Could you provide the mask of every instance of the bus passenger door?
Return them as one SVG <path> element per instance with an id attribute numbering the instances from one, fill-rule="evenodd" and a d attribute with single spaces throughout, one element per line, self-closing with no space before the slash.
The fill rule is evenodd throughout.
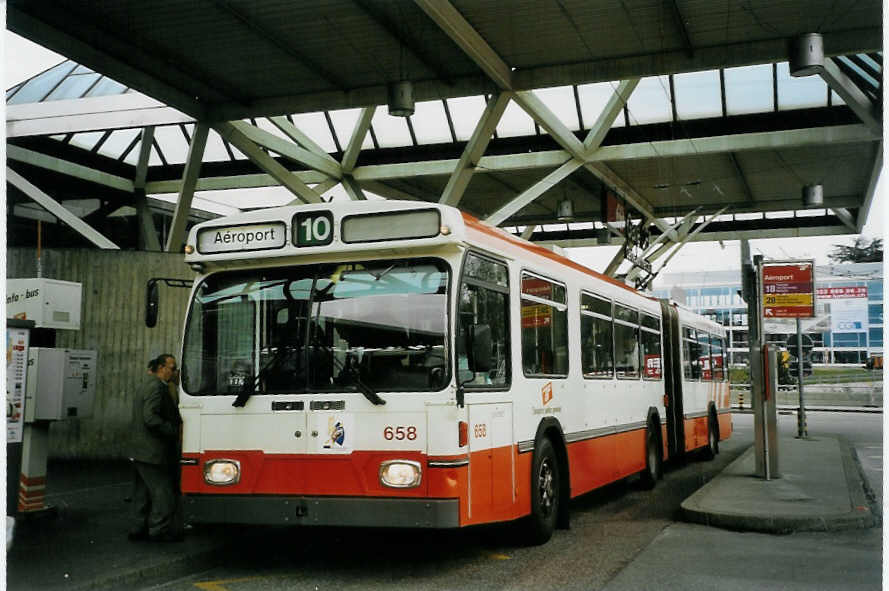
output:
<path id="1" fill-rule="evenodd" d="M 507 519 L 511 517 L 514 500 L 514 456 L 512 443 L 512 409 L 509 403 L 488 403 L 470 404 L 467 399 L 469 426 L 470 473 L 469 478 L 469 521 L 473 523 Z M 479 395 L 468 394 L 466 399 Z"/>
<path id="2" fill-rule="evenodd" d="M 665 407 L 667 426 L 668 457 L 676 457 L 684 452 L 685 444 L 682 384 L 683 372 L 681 360 L 681 339 L 678 312 L 666 299 L 660 300 L 663 319 L 663 359 L 664 365 L 663 372 L 665 392 Z"/>

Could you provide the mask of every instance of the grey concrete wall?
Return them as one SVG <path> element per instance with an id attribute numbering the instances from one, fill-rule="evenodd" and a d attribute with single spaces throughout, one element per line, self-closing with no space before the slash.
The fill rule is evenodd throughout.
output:
<path id="1" fill-rule="evenodd" d="M 85 249 L 51 249 L 42 251 L 43 277 L 82 283 L 81 329 L 77 331 L 58 330 L 56 336 L 56 347 L 97 350 L 98 354 L 98 371 L 95 403 L 92 417 L 54 422 L 50 429 L 50 458 L 122 459 L 126 454 L 131 413 L 131 397 L 144 374 L 147 360 L 165 351 L 178 356 L 189 290 L 160 286 L 160 315 L 156 328 L 146 328 L 144 322 L 145 288 L 147 280 L 152 277 L 194 278 L 194 272 L 183 263 L 183 255 L 152 252 Z M 8 278 L 36 278 L 36 250 L 29 248 L 12 248 L 7 251 L 6 270 Z"/>

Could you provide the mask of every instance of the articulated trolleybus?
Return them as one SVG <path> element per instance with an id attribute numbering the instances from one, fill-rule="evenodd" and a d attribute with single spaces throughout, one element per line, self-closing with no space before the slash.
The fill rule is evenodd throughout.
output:
<path id="1" fill-rule="evenodd" d="M 544 543 L 556 527 L 567 525 L 569 498 L 637 473 L 650 488 L 660 476 L 663 460 L 697 449 L 712 456 L 732 429 L 725 365 L 723 328 L 670 302 L 657 300 L 448 206 L 394 200 L 319 204 L 255 211 L 199 224 L 189 232 L 185 261 L 200 274 L 194 286 L 184 332 L 180 405 L 183 422 L 182 486 L 187 514 L 193 522 L 451 528 L 523 518 L 529 543 Z"/>

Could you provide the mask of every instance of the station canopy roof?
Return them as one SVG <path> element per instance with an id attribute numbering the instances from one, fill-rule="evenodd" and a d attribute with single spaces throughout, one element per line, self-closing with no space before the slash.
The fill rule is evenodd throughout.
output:
<path id="1" fill-rule="evenodd" d="M 865 222 L 881 165 L 882 32 L 880 2 L 868 0 L 841 7 L 832 1 L 700 0 L 505 2 L 471 0 L 398 2 L 370 0 L 303 2 L 217 0 L 204 4 L 169 2 L 12 1 L 8 5 L 8 28 L 71 59 L 7 90 L 8 167 L 47 194 L 106 233 L 139 209 L 139 188 L 145 191 L 171 246 L 184 229 L 170 201 L 189 205 L 187 223 L 243 209 L 330 198 L 404 198 L 448 203 L 537 241 L 576 246 L 623 239 L 623 225 L 606 226 L 604 193 L 614 195 L 661 242 L 858 233 Z M 813 31 L 822 34 L 825 64 L 808 77 L 792 77 L 789 62 L 793 40 Z M 406 118 L 388 114 L 389 92 L 406 80 L 412 84 L 415 112 Z M 15 190 L 13 215 L 32 216 L 37 208 Z M 804 187 L 819 185 L 824 203 L 803 201 Z M 141 149 L 143 137 L 150 139 L 150 152 Z M 139 156 L 148 157 L 140 177 Z"/>

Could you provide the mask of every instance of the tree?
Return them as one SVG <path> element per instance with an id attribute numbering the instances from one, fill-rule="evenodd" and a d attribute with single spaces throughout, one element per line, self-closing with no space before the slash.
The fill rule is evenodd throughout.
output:
<path id="1" fill-rule="evenodd" d="M 883 252 L 882 239 L 873 238 L 869 243 L 867 238 L 859 236 L 852 245 L 833 245 L 833 250 L 828 254 L 828 258 L 834 263 L 850 263 L 879 262 L 883 261 Z"/>

